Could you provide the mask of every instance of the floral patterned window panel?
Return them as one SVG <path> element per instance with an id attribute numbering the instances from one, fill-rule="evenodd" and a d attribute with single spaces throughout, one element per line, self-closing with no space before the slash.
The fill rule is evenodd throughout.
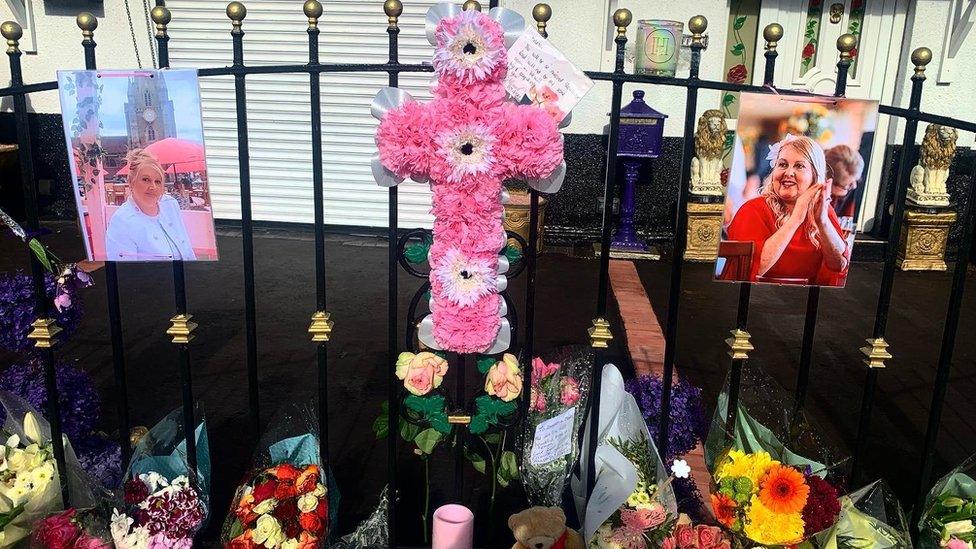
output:
<path id="1" fill-rule="evenodd" d="M 859 41 L 861 37 L 862 30 L 865 12 L 864 0 L 852 0 L 850 6 L 848 27 L 847 32 L 855 36 L 858 41 L 856 47 L 851 51 L 852 57 L 852 64 L 849 69 L 849 77 L 856 78 L 858 63 L 858 57 Z"/>
<path id="2" fill-rule="evenodd" d="M 736 84 L 751 83 L 752 77 L 751 72 L 757 52 L 755 47 L 758 31 L 760 0 L 732 0 L 730 6 L 724 66 L 725 81 Z M 737 118 L 738 108 L 738 93 L 730 92 L 723 92 L 721 102 L 721 109 L 728 119 Z"/>
<path id="3" fill-rule="evenodd" d="M 820 29 L 823 12 L 823 0 L 809 0 L 808 4 L 804 36 L 804 46 L 801 51 L 800 68 L 799 76 L 804 76 L 812 67 L 816 65 L 816 60 L 819 48 Z"/>

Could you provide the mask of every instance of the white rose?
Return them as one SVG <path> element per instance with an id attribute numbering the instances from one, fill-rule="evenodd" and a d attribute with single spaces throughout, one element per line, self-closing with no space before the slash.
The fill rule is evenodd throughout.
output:
<path id="1" fill-rule="evenodd" d="M 318 498 L 324 497 L 327 493 L 327 489 L 323 484 L 319 483 L 315 487 L 311 494 Z"/>
<path id="2" fill-rule="evenodd" d="M 971 520 L 959 520 L 961 521 L 956 521 L 945 524 L 944 529 L 945 534 L 950 535 L 965 534 L 974 531 L 976 528 Z"/>
<path id="3" fill-rule="evenodd" d="M 264 514 L 258 518 L 252 535 L 254 543 L 268 547 L 275 547 L 280 545 L 286 539 L 279 523 L 273 516 Z"/>
<path id="4" fill-rule="evenodd" d="M 280 545 L 280 549 L 298 549 L 300 545 L 299 544 L 298 540 L 292 539 L 288 539 Z"/>
<path id="5" fill-rule="evenodd" d="M 110 523 L 110 531 L 113 538 L 117 543 L 127 535 L 131 526 L 134 522 L 133 519 L 121 513 L 117 509 L 113 509 L 113 511 Z"/>
<path id="6" fill-rule="evenodd" d="M 12 434 L 6 441 L 5 445 L 10 448 L 17 448 L 20 444 L 20 437 L 16 434 Z"/>
<path id="7" fill-rule="evenodd" d="M 315 510 L 318 504 L 318 499 L 315 495 L 311 493 L 307 493 L 299 497 L 297 504 L 299 510 L 303 513 L 309 513 Z"/>
<path id="8" fill-rule="evenodd" d="M 253 508 L 253 512 L 260 515 L 266 514 L 274 509 L 278 502 L 275 498 L 268 498 L 257 505 Z"/>
<path id="9" fill-rule="evenodd" d="M 8 457 L 9 467 L 11 471 L 20 471 L 25 469 L 29 462 L 29 457 L 24 450 L 18 449 L 13 449 Z"/>

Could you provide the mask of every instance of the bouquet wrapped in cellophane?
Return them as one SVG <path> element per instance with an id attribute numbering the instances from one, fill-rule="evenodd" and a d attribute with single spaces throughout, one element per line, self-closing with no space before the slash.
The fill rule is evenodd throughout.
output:
<path id="1" fill-rule="evenodd" d="M 578 516 L 583 517 L 583 536 L 589 547 L 658 548 L 673 534 L 678 518 L 677 505 L 669 471 L 663 464 L 634 397 L 625 390 L 623 378 L 615 366 L 608 364 L 603 368 L 599 407 L 599 421 L 595 462 L 589 463 L 587 449 L 590 439 L 590 416 L 586 418 L 579 471 L 570 479 Z M 586 477 L 591 467 L 595 468 L 595 483 L 590 497 L 586 497 Z M 672 470 L 683 477 L 691 470 L 682 462 L 676 462 Z"/>
<path id="2" fill-rule="evenodd" d="M 591 348 L 587 346 L 569 346 L 557 350 L 549 363 L 537 357 L 532 360 L 532 375 L 527 418 L 523 434 L 523 455 L 527 457 L 522 464 L 521 477 L 527 498 L 532 505 L 545 506 L 561 506 L 563 492 L 570 473 L 578 458 L 577 434 L 584 417 L 588 398 L 593 357 Z M 545 456 L 540 452 L 533 452 L 536 430 L 540 425 L 557 417 L 571 425 L 569 452 L 558 457 L 551 455 Z"/>
<path id="3" fill-rule="evenodd" d="M 799 545 L 799 549 L 910 549 L 912 545 L 906 517 L 900 504 L 884 481 L 879 480 L 840 498 L 840 510 L 837 522 L 830 529 L 816 534 L 807 541 Z"/>
<path id="4" fill-rule="evenodd" d="M 222 530 L 221 540 L 224 546 L 239 549 L 263 547 L 269 549 L 325 547 L 337 505 L 338 492 L 329 483 L 330 476 L 321 457 L 319 433 L 315 416 L 310 407 L 288 406 L 261 439 L 254 461 L 254 466 L 237 489 Z"/>
<path id="5" fill-rule="evenodd" d="M 743 547 L 796 545 L 830 529 L 837 523 L 841 509 L 838 486 L 843 486 L 843 458 L 827 444 L 821 435 L 796 409 L 793 399 L 760 370 L 746 367 L 742 372 L 738 401 L 734 414 L 734 427 L 729 424 L 729 383 L 720 395 L 705 447 L 706 463 L 712 474 L 711 509 L 717 521 L 731 532 Z"/>
<path id="6" fill-rule="evenodd" d="M 209 514 L 209 491 L 211 468 L 206 425 L 201 406 L 196 405 L 194 413 L 197 423 L 194 435 L 197 465 L 196 470 L 190 468 L 181 407 L 172 411 L 148 431 L 136 444 L 124 477 L 121 496 L 116 499 L 110 518 L 110 532 L 116 549 L 145 549 L 159 547 L 186 549 L 193 547 L 193 538 L 204 525 Z"/>
<path id="7" fill-rule="evenodd" d="M 25 539 L 30 533 L 36 522 L 48 515 L 63 508 L 60 478 L 54 455 L 49 425 L 42 415 L 35 410 L 24 400 L 10 393 L 0 391 L 0 401 L 6 417 L 2 430 L 2 445 L 0 449 L 0 547 L 10 547 Z M 63 436 L 68 494 L 71 499 L 81 505 L 90 505 L 92 500 L 90 487 L 67 438 Z"/>
<path id="8" fill-rule="evenodd" d="M 919 523 L 919 546 L 925 549 L 941 548 L 958 549 L 973 549 L 976 545 L 976 455 L 973 455 L 940 479 L 930 490 L 925 498 Z"/>

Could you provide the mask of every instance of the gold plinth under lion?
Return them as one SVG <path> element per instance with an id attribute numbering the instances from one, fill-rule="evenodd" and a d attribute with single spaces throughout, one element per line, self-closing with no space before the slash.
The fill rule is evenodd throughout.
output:
<path id="1" fill-rule="evenodd" d="M 704 262 L 714 262 L 717 256 L 720 238 L 724 207 L 724 203 L 699 203 L 689 202 L 687 206 L 688 219 L 687 242 L 684 257 L 685 261 Z"/>
<path id="2" fill-rule="evenodd" d="M 946 211 L 934 213 L 930 210 L 925 211 L 908 207 L 905 212 L 904 221 L 897 258 L 897 266 L 904 271 L 945 271 L 947 267 L 945 260 L 946 245 L 950 228 L 957 218 L 957 213 L 950 211 Z"/>
<path id="3" fill-rule="evenodd" d="M 505 230 L 513 232 L 521 236 L 527 243 L 529 239 L 530 197 L 528 192 L 517 192 L 511 192 L 509 201 L 504 207 L 504 216 L 503 225 Z M 543 246 L 543 230 L 546 205 L 546 199 L 540 196 L 539 201 L 537 252 L 541 253 Z M 509 238 L 507 244 L 521 248 L 515 239 Z"/>

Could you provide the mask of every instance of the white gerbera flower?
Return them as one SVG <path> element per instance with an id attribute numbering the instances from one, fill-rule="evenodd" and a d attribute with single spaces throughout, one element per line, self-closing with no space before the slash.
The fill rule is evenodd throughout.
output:
<path id="1" fill-rule="evenodd" d="M 493 149 L 497 140 L 487 125 L 480 123 L 473 123 L 444 131 L 437 136 L 438 152 L 451 168 L 451 172 L 447 177 L 448 182 L 459 183 L 464 177 L 486 173 L 494 163 Z"/>
<path id="2" fill-rule="evenodd" d="M 438 262 L 433 271 L 434 275 L 442 285 L 444 296 L 452 302 L 463 307 L 470 306 L 486 295 L 491 294 L 495 286 L 495 269 L 490 261 L 466 257 L 458 248 L 450 248 Z"/>
<path id="3" fill-rule="evenodd" d="M 671 470 L 677 478 L 688 478 L 691 471 L 690 467 L 685 460 L 675 459 L 671 467 Z"/>

